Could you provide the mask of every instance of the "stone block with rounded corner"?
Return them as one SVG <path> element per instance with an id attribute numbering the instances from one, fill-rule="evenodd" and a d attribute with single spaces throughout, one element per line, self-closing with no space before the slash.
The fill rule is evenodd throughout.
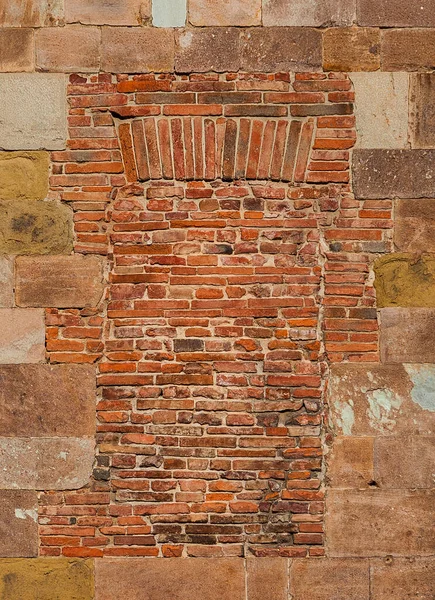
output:
<path id="1" fill-rule="evenodd" d="M 400 199 L 395 201 L 394 238 L 394 243 L 398 252 L 408 252 L 416 254 L 425 253 L 435 253 L 435 237 L 433 234 L 435 227 L 435 199 L 429 198 L 423 199 L 415 199 L 408 200 Z"/>
<path id="2" fill-rule="evenodd" d="M 0 200 L 42 200 L 46 198 L 48 192 L 49 180 L 49 156 L 48 152 L 41 151 L 39 152 L 0 152 Z"/>
<path id="3" fill-rule="evenodd" d="M 1 73 L 0 78 L 0 121 L 3 125 L 0 129 L 0 148 L 7 150 L 60 150 L 66 148 L 67 125 L 66 78 L 64 74 L 42 73 Z"/>
<path id="4" fill-rule="evenodd" d="M 20 557 L 25 558 L 30 557 L 34 557 L 38 555 L 38 500 L 36 491 L 16 490 L 0 490 L 0 557 Z"/>
<path id="5" fill-rule="evenodd" d="M 370 600 L 369 561 L 363 559 L 357 560 L 326 558 L 315 560 L 296 559 L 291 562 L 290 569 L 290 592 L 292 600 L 337 600 Z"/>
<path id="6" fill-rule="evenodd" d="M 339 26 L 341 27 L 352 24 L 355 18 L 356 10 L 356 0 L 309 0 L 263 0 L 263 26 L 311 26 L 315 27 L 328 26 Z"/>
<path id="7" fill-rule="evenodd" d="M 0 364 L 40 363 L 45 361 L 45 317 L 43 309 L 23 308 L 2 308 L 0 311 L 0 328 L 1 332 L 0 343 Z"/>

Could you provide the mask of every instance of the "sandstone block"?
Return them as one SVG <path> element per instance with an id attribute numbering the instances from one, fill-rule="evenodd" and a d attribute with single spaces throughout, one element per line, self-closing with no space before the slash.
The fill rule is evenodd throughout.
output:
<path id="1" fill-rule="evenodd" d="M 217 72 L 236 71 L 240 70 L 240 36 L 238 28 L 226 28 L 215 27 L 202 29 L 182 31 L 176 34 L 176 45 L 175 68 L 177 72 L 189 72 L 193 71 L 202 72 L 213 71 Z"/>
<path id="2" fill-rule="evenodd" d="M 18 257 L 16 261 L 16 301 L 18 306 L 47 307 L 69 308 L 74 307 L 97 306 L 102 297 L 104 289 L 102 266 L 101 258 L 94 256 L 72 255 L 73 256 Z"/>
<path id="3" fill-rule="evenodd" d="M 153 0 L 152 5 L 153 26 L 158 27 L 184 27 L 186 23 L 187 11 L 187 0 Z"/>
<path id="4" fill-rule="evenodd" d="M 374 479 L 374 438 L 370 437 L 338 437 L 334 439 L 332 448 L 328 460 L 327 476 L 331 486 L 338 488 L 366 488 Z"/>
<path id="5" fill-rule="evenodd" d="M 51 600 L 58 598 L 65 600 L 93 600 L 94 596 L 93 591 L 94 584 L 93 579 L 93 560 L 72 560 L 60 558 L 37 558 L 35 559 L 0 559 L 0 595 L 9 600 Z"/>
<path id="6" fill-rule="evenodd" d="M 1 3 L 0 14 L 0 27 L 39 27 L 57 25 L 62 24 L 63 18 L 63 0 L 26 0 L 26 3 L 21 0 L 8 0 Z"/>
<path id="7" fill-rule="evenodd" d="M 370 0 L 358 0 L 358 5 L 357 20 L 360 25 L 387 27 L 435 27 L 435 4 L 434 0 L 408 0 L 406 3 L 401 0 L 384 0 L 377 2 Z"/>
<path id="8" fill-rule="evenodd" d="M 435 307 L 435 256 L 426 254 L 418 256 L 400 253 L 383 256 L 374 263 L 376 298 L 378 307 L 390 307 L 394 306 L 405 307 Z"/>
<path id="9" fill-rule="evenodd" d="M 0 328 L 2 333 L 0 341 L 0 364 L 35 363 L 41 362 L 45 360 L 45 334 L 44 311 L 39 309 L 28 309 L 4 308 L 0 310 Z"/>
<path id="10" fill-rule="evenodd" d="M 420 199 L 418 200 L 395 200 L 395 207 L 394 234 L 394 242 L 396 249 L 400 252 L 410 252 L 414 253 L 435 252 L 435 238 L 433 234 L 435 223 L 435 199 Z"/>
<path id="11" fill-rule="evenodd" d="M 325 524 L 328 556 L 337 557 L 414 556 L 433 555 L 435 548 L 435 539 L 433 535 L 433 526 L 435 499 L 435 491 L 405 491 L 397 490 L 330 490 L 327 495 Z"/>
<path id="12" fill-rule="evenodd" d="M 224 599 L 239 600 L 245 600 L 244 564 L 242 559 L 234 558 L 222 559 L 200 558 L 176 560 L 158 559 L 147 561 L 139 559 L 104 559 L 96 561 L 96 600 L 117 600 L 123 595 L 127 595 L 130 600 L 143 600 L 145 589 L 147 600 L 162 600 L 167 597 L 173 600 L 220 600 Z"/>
<path id="13" fill-rule="evenodd" d="M 43 73 L 2 73 L 0 77 L 0 121 L 2 125 L 0 132 L 0 148 L 7 150 L 34 150 L 38 149 L 57 150 L 65 148 L 67 131 L 66 80 L 64 75 Z M 19 110 L 16 109 L 19 101 Z"/>
<path id="14" fill-rule="evenodd" d="M 14 261 L 13 257 L 7 256 L 0 256 L 0 308 L 8 308 L 14 306 Z"/>
<path id="15" fill-rule="evenodd" d="M 30 491 L 4 490 L 0 490 L 0 557 L 21 557 L 25 558 L 37 556 L 38 552 L 38 527 L 37 523 L 38 513 L 38 501 L 36 492 Z M 0 586 L 5 584 L 4 578 Z"/>
<path id="16" fill-rule="evenodd" d="M 434 486 L 435 436 L 404 436 L 400 437 L 380 437 L 375 440 L 375 468 L 374 479 L 381 488 L 394 489 L 410 489 L 425 488 L 429 489 Z"/>
<path id="17" fill-rule="evenodd" d="M 288 567 L 288 559 L 284 558 L 262 558 L 254 558 L 246 560 L 247 580 L 247 598 L 250 600 L 263 600 L 270 595 L 270 591 L 273 590 L 273 594 L 274 600 L 288 600 Z"/>
<path id="18" fill-rule="evenodd" d="M 241 69 L 248 71 L 305 71 L 320 70 L 322 62 L 322 35 L 320 31 L 304 27 L 269 27 L 267 28 L 255 28 L 247 30 L 242 34 L 241 49 Z"/>
<path id="19" fill-rule="evenodd" d="M 65 0 L 65 21 L 68 23 L 78 23 L 96 25 L 107 25 L 126 26 L 141 25 L 150 15 L 150 0 L 100 0 L 97 2 L 89 2 L 89 0 Z"/>
<path id="20" fill-rule="evenodd" d="M 336 364 L 332 367 L 328 387 L 328 399 L 331 423 L 336 435 L 361 436 L 435 434 L 435 365 L 422 365 Z M 384 309 L 389 311 L 398 309 Z"/>
<path id="21" fill-rule="evenodd" d="M 30 202 L 22 198 L 21 200 L 0 200 L 0 252 L 8 254 L 68 254 L 72 251 L 73 241 L 72 210 L 67 206 L 57 201 L 37 202 Z M 22 193 L 30 193 L 29 189 L 24 185 Z M 13 189 L 12 183 L 9 187 L 11 193 Z"/>
<path id="22" fill-rule="evenodd" d="M 326 2 L 322 0 L 263 0 L 263 26 L 326 26 L 337 25 L 342 27 L 347 25 L 351 25 L 355 18 L 356 8 L 356 0 L 330 0 Z"/>
<path id="23" fill-rule="evenodd" d="M 192 25 L 199 26 L 244 26 L 261 25 L 261 20 L 262 4 L 261 0 L 233 0 L 229 2 L 226 0 L 189 0 L 189 20 Z"/>
<path id="24" fill-rule="evenodd" d="M 382 72 L 370 73 L 351 73 L 351 77 L 355 91 L 355 108 L 357 135 L 356 148 L 406 148 L 408 140 L 408 100 L 409 77 L 407 73 L 386 73 Z"/>
<path id="25" fill-rule="evenodd" d="M 0 72 L 21 72 L 32 71 L 34 68 L 33 45 L 33 31 L 30 29 L 0 29 Z"/>
<path id="26" fill-rule="evenodd" d="M 135 28 L 107 27 L 102 29 L 102 69 L 107 72 L 135 73 L 148 72 L 169 72 L 174 70 L 174 35 L 171 30 L 152 28 Z"/>
<path id="27" fill-rule="evenodd" d="M 70 25 L 64 27 L 39 29 L 35 34 L 36 62 L 36 67 L 44 71 L 65 72 L 94 72 L 99 70 L 100 60 L 100 40 L 101 36 L 100 29 L 96 27 L 86 27 Z"/>
<path id="28" fill-rule="evenodd" d="M 433 557 L 425 559 L 420 558 L 379 560 L 374 559 L 370 561 L 371 567 L 371 574 L 372 600 L 389 600 L 395 598 L 426 600 L 432 600 L 435 596 L 435 560 Z"/>
<path id="29" fill-rule="evenodd" d="M 325 31 L 323 38 L 323 66 L 325 70 L 338 71 L 377 71 L 380 67 L 380 33 L 378 29 L 364 28 L 332 28 Z"/>
<path id="30" fill-rule="evenodd" d="M 412 117 L 412 145 L 416 148 L 430 148 L 435 146 L 435 135 L 434 131 L 435 125 L 435 78 L 433 73 L 420 73 L 411 75 L 411 106 L 410 110 Z"/>
<path id="31" fill-rule="evenodd" d="M 48 152 L 0 152 L 0 200 L 37 200 L 44 199 L 48 192 L 49 156 Z"/>
<path id="32" fill-rule="evenodd" d="M 0 365 L 0 437 L 70 437 L 91 436 L 95 435 L 95 367 L 84 365 L 9 365 Z"/>
<path id="33" fill-rule="evenodd" d="M 404 71 L 431 70 L 433 66 L 433 58 L 435 51 L 435 29 L 388 29 L 381 32 L 381 69 L 384 71 Z"/>
<path id="34" fill-rule="evenodd" d="M 363 559 L 359 560 L 333 559 L 307 560 L 294 559 L 290 567 L 290 584 L 291 596 L 293 600 L 334 600 L 338 598 L 342 600 L 366 600 L 370 599 L 369 586 L 369 562 Z"/>
<path id="35" fill-rule="evenodd" d="M 435 196 L 435 150 L 404 150 L 358 149 L 353 152 L 353 177 L 354 191 L 357 198 L 424 198 Z"/>
<path id="36" fill-rule="evenodd" d="M 381 361 L 387 363 L 435 363 L 435 347 L 433 343 L 435 332 L 435 310 L 423 308 L 385 308 L 380 311 L 381 317 L 381 334 L 380 339 Z"/>

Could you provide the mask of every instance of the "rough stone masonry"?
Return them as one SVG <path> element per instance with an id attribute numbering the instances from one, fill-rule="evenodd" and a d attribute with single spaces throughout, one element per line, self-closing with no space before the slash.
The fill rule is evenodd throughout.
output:
<path id="1" fill-rule="evenodd" d="M 122 596 L 137 600 L 261 600 L 432 600 L 435 596 L 434 474 L 435 440 L 435 2 L 431 0 L 170 0 L 0 0 L 0 597 L 9 600 L 114 600 Z"/>

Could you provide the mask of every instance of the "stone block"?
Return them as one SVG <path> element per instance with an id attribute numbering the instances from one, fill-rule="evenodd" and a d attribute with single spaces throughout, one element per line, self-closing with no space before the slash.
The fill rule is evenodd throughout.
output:
<path id="1" fill-rule="evenodd" d="M 370 437 L 353 437 L 347 436 L 335 438 L 329 455 L 327 461 L 328 465 L 327 470 L 328 481 L 330 486 L 336 488 L 366 488 L 374 479 L 374 438 Z"/>
<path id="2" fill-rule="evenodd" d="M 234 557 L 220 559 L 200 558 L 172 560 L 155 558 L 149 561 L 141 559 L 129 558 L 106 558 L 96 561 L 95 567 L 96 583 L 96 600 L 116 600 L 125 595 L 131 600 L 143 600 L 146 589 L 146 600 L 161 600 L 166 597 L 175 600 L 231 600 L 245 600 L 245 580 L 244 563 L 242 559 Z"/>
<path id="3" fill-rule="evenodd" d="M 94 570 L 93 561 L 87 560 L 64 559 L 56 557 L 57 558 L 13 559 L 0 559 L 0 596 L 8 600 L 52 600 L 56 599 L 69 600 L 94 600 Z"/>
<path id="4" fill-rule="evenodd" d="M 66 145 L 67 127 L 66 78 L 61 74 L 37 73 L 2 73 L 0 77 L 0 121 L 2 125 L 0 132 L 0 147 L 5 150 L 35 150 L 39 149 L 56 150 L 64 149 Z"/>
<path id="5" fill-rule="evenodd" d="M 433 233 L 435 226 L 435 199 L 420 199 L 418 200 L 395 200 L 394 225 L 394 245 L 399 252 L 409 252 L 417 254 L 426 252 L 435 253 L 435 237 Z"/>
<path id="6" fill-rule="evenodd" d="M 169 72 L 174 71 L 174 33 L 170 30 L 155 28 L 137 28 L 107 27 L 102 29 L 102 70 L 107 72 L 118 73 Z"/>
<path id="7" fill-rule="evenodd" d="M 95 432 L 95 367 L 86 365 L 10 365 L 0 365 L 0 437 L 70 437 L 93 436 Z"/>
<path id="8" fill-rule="evenodd" d="M 247 585 L 247 593 L 246 597 L 250 600 L 263 600 L 269 596 L 273 589 L 273 600 L 288 600 L 288 591 L 289 577 L 288 579 L 289 563 L 287 558 L 276 558 L 262 557 L 260 558 L 253 558 L 247 559 L 246 564 L 247 577 L 246 581 Z"/>
<path id="9" fill-rule="evenodd" d="M 355 436 L 404 435 L 435 434 L 435 365 L 401 365 L 357 364 L 334 364 L 331 368 L 327 394 L 330 413 L 331 424 L 336 435 Z"/>
<path id="10" fill-rule="evenodd" d="M 0 29 L 0 72 L 20 72 L 33 71 L 34 67 L 33 34 L 33 29 L 23 29 L 15 28 L 13 29 Z"/>
<path id="11" fill-rule="evenodd" d="M 380 341 L 381 361 L 385 363 L 435 363 L 435 346 L 433 342 L 435 334 L 435 310 L 424 308 L 385 308 L 380 311 L 381 318 Z"/>
<path id="12" fill-rule="evenodd" d="M 79 23 L 89 25 L 98 25 L 129 26 L 139 25 L 143 24 L 146 19 L 150 17 L 150 0 L 101 0 L 90 2 L 87 0 L 64 0 L 65 4 L 65 21 L 68 23 Z"/>
<path id="13" fill-rule="evenodd" d="M 24 558 L 37 556 L 38 552 L 38 527 L 37 523 L 38 513 L 38 500 L 36 492 L 32 491 L 12 490 L 0 490 L 0 557 L 20 557 Z M 3 579 L 0 585 L 5 585 L 5 580 Z"/>
<path id="14" fill-rule="evenodd" d="M 382 148 L 386 149 L 405 148 L 408 142 L 408 110 L 409 100 L 408 96 L 409 78 L 408 73 L 386 73 L 382 72 L 370 73 L 351 73 L 355 94 L 355 108 L 357 136 L 356 148 Z"/>
<path id="15" fill-rule="evenodd" d="M 381 69 L 384 71 L 403 71 L 432 70 L 434 62 L 435 46 L 435 29 L 389 29 L 381 31 Z"/>
<path id="16" fill-rule="evenodd" d="M 36 63 L 37 68 L 44 71 L 61 72 L 99 72 L 100 58 L 101 33 L 99 28 L 69 25 L 64 27 L 38 29 L 35 35 Z"/>
<path id="17" fill-rule="evenodd" d="M 358 0 L 357 21 L 360 25 L 384 27 L 435 27 L 435 4 L 434 0 L 409 0 L 405 2 L 402 0 L 382 0 L 375 2 L 372 0 Z"/>
<path id="18" fill-rule="evenodd" d="M 8 254 L 69 254 L 73 247 L 73 235 L 72 212 L 68 206 L 57 201 L 37 202 L 32 202 L 23 199 L 19 200 L 0 200 L 0 252 Z M 23 191 L 31 192 L 25 185 Z M 11 184 L 10 188 L 11 192 L 13 188 Z"/>
<path id="19" fill-rule="evenodd" d="M 234 72 L 240 70 L 240 34 L 237 28 L 206 27 L 208 28 L 182 31 L 176 34 L 175 70 L 182 73 L 215 71 L 216 72 Z"/>
<path id="20" fill-rule="evenodd" d="M 253 28 L 242 33 L 241 50 L 241 69 L 248 71 L 265 71 L 269 72 L 290 71 L 307 71 L 320 70 L 322 63 L 322 33 L 315 29 L 304 27 L 269 27 L 267 28 Z"/>
<path id="21" fill-rule="evenodd" d="M 44 311 L 39 309 L 30 309 L 4 308 L 0 310 L 0 329 L 2 333 L 0 341 L 0 364 L 38 363 L 45 361 L 45 334 Z"/>
<path id="22" fill-rule="evenodd" d="M 63 20 L 63 4 L 64 0 L 26 0 L 24 3 L 23 0 L 9 0 L 2 2 L 0 9 L 0 27 L 38 27 L 58 25 L 62 24 Z"/>
<path id="23" fill-rule="evenodd" d="M 332 26 L 336 25 L 341 27 L 352 24 L 355 18 L 356 12 L 356 0 L 318 0 L 263 0 L 263 25 L 266 26 Z"/>
<path id="24" fill-rule="evenodd" d="M 435 436 L 402 436 L 400 437 L 380 437 L 376 439 L 375 444 L 374 462 L 375 466 L 374 479 L 379 487 L 389 489 L 429 489 L 434 487 L 435 441 Z"/>
<path id="25" fill-rule="evenodd" d="M 189 0 L 189 21 L 192 25 L 199 26 L 248 26 L 261 25 L 262 4 L 262 0 L 233 0 L 229 3 L 228 0 Z"/>
<path id="26" fill-rule="evenodd" d="M 13 257 L 0 255 L 0 308 L 8 308 L 14 306 L 14 261 Z"/>
<path id="27" fill-rule="evenodd" d="M 92 469 L 95 455 L 94 450 L 95 443 L 93 438 L 75 438 L 71 437 L 59 438 L 36 438 L 0 437 L 0 459 L 2 467 L 0 471 L 0 489 L 45 490 L 64 490 L 79 489 L 87 485 L 92 474 Z"/>
<path id="28" fill-rule="evenodd" d="M 292 600 L 337 600 L 369 600 L 370 596 L 369 587 L 369 562 L 363 559 L 357 560 L 327 558 L 316 560 L 307 560 L 297 559 L 292 561 L 290 568 L 290 587 Z"/>
<path id="29" fill-rule="evenodd" d="M 102 260 L 96 256 L 71 255 L 73 256 L 18 257 L 16 261 L 16 302 L 18 306 L 36 307 L 81 308 L 87 306 L 97 306 L 101 299 L 104 291 Z"/>
<path id="30" fill-rule="evenodd" d="M 353 153 L 353 178 L 354 192 L 357 198 L 363 199 L 384 198 L 426 198 L 435 196 L 435 150 L 406 150 L 356 149 Z"/>
<path id="31" fill-rule="evenodd" d="M 49 183 L 48 179 L 49 173 L 49 154 L 45 152 L 0 152 L 0 200 L 41 200 L 47 197 Z"/>
<path id="32" fill-rule="evenodd" d="M 435 146 L 435 77 L 433 73 L 421 73 L 411 75 L 411 92 L 410 96 L 411 102 L 410 112 L 412 121 L 412 146 L 415 148 L 430 148 Z"/>
<path id="33" fill-rule="evenodd" d="M 394 599 L 413 600 L 432 600 L 435 596 L 435 557 L 424 559 L 420 558 L 394 559 L 388 558 L 384 560 L 374 559 L 370 560 L 371 568 L 371 578 L 372 600 L 390 600 Z"/>
<path id="34" fill-rule="evenodd" d="M 323 66 L 325 70 L 332 71 L 377 71 L 380 67 L 380 33 L 378 29 L 364 28 L 355 28 L 333 28 L 326 30 L 323 36 Z"/>
<path id="35" fill-rule="evenodd" d="M 418 256 L 404 253 L 397 253 L 380 257 L 374 264 L 376 299 L 378 307 L 420 307 L 435 308 L 435 256 L 427 254 Z"/>
<path id="36" fill-rule="evenodd" d="M 152 5 L 152 12 L 153 26 L 158 27 L 184 27 L 186 23 L 187 13 L 187 0 L 153 0 Z"/>
<path id="37" fill-rule="evenodd" d="M 327 493 L 325 525 L 328 557 L 342 557 L 421 556 L 432 555 L 435 550 L 435 539 L 433 532 L 435 497 L 435 490 L 430 491 L 376 490 L 333 490 Z"/>

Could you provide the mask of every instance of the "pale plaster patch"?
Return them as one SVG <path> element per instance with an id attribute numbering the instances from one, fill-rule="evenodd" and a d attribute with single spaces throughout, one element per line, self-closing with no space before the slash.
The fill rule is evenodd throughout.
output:
<path id="1" fill-rule="evenodd" d="M 413 388 L 411 391 L 411 396 L 412 400 L 424 409 L 435 413 L 435 365 L 405 364 L 404 367 L 410 378 L 413 384 Z"/>

